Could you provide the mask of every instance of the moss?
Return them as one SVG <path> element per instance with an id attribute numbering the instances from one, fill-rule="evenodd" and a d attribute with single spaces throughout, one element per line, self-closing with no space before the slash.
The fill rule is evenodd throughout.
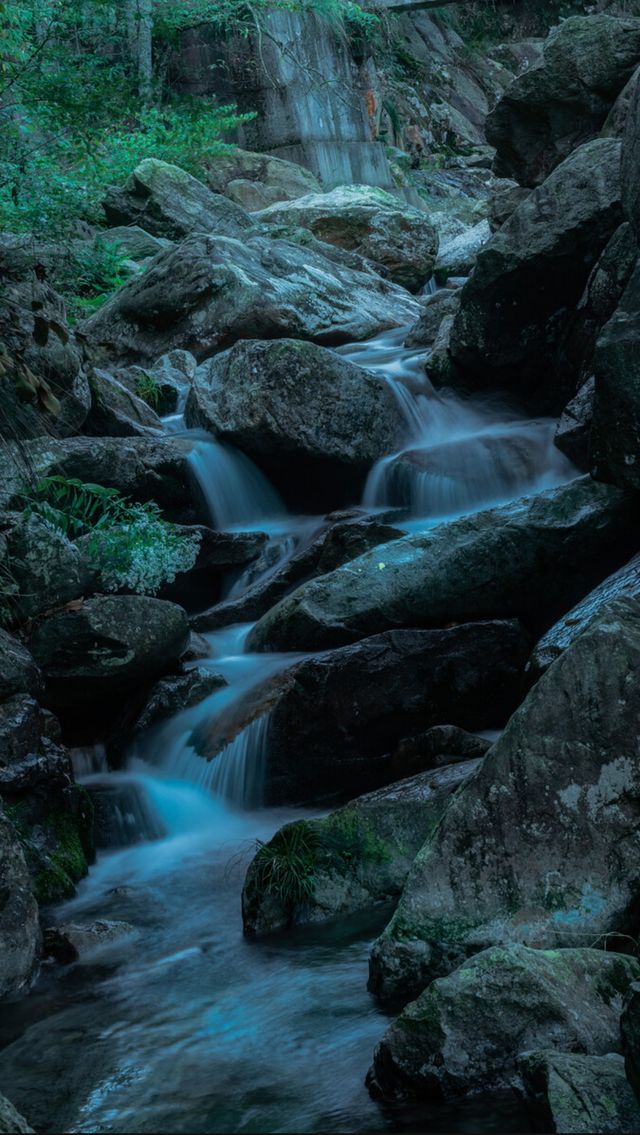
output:
<path id="1" fill-rule="evenodd" d="M 328 865 L 339 871 L 352 870 L 361 865 L 380 865 L 392 861 L 392 854 L 390 848 L 379 836 L 373 823 L 354 808 L 345 808 L 331 815 L 323 822 L 319 835 L 319 845 Z"/>
<path id="2" fill-rule="evenodd" d="M 41 905 L 48 905 L 73 895 L 76 883 L 87 874 L 88 864 L 94 858 L 93 837 L 93 805 L 85 789 L 77 788 L 76 811 L 72 813 L 61 809 L 52 811 L 42 823 L 33 824 L 31 816 L 31 808 L 27 800 L 5 807 L 5 813 L 14 825 L 33 879 L 35 896 Z M 36 826 L 44 836 L 44 840 L 34 841 L 33 830 Z"/>

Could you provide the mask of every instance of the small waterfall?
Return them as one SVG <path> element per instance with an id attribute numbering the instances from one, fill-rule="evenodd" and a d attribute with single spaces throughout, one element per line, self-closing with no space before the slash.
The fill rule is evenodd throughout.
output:
<path id="1" fill-rule="evenodd" d="M 129 847 L 139 843 L 162 839 L 167 833 L 150 804 L 144 785 L 141 780 L 130 774 L 122 774 L 104 780 L 93 778 L 85 783 L 95 806 L 95 842 L 98 849 L 111 849 Z"/>
<path id="2" fill-rule="evenodd" d="M 182 744 L 178 745 L 166 767 L 175 778 L 186 781 L 235 807 L 246 810 L 254 809 L 262 805 L 267 751 L 270 713 L 266 712 L 255 720 L 243 730 L 210 761 L 197 754 L 188 742 L 189 735 L 183 735 Z"/>
<path id="3" fill-rule="evenodd" d="M 283 503 L 275 490 L 252 462 L 238 450 L 209 438 L 200 438 L 193 447 L 188 456 L 189 465 L 205 499 L 212 525 L 219 530 L 254 526 L 266 517 L 273 517 L 284 514 L 285 510 Z"/>

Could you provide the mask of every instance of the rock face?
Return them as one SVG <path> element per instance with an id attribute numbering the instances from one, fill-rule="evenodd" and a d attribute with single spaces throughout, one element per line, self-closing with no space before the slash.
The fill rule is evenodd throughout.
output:
<path id="1" fill-rule="evenodd" d="M 612 600 L 624 597 L 640 600 L 640 555 L 636 555 L 623 567 L 607 578 L 583 599 L 557 623 L 546 632 L 537 644 L 530 660 L 529 668 L 536 677 L 546 670 L 575 640 L 580 633 L 596 618 L 600 616 L 603 611 Z"/>
<path id="2" fill-rule="evenodd" d="M 369 1084 L 386 1098 L 419 1097 L 441 1101 L 470 1093 L 516 1085 L 519 1079 L 516 1062 L 520 1052 L 544 1047 L 602 1056 L 620 1049 L 619 1019 L 625 992 L 640 970 L 639 961 L 628 956 L 591 949 L 536 950 L 514 944 L 506 949 L 491 948 L 470 959 L 447 977 L 435 981 L 394 1021 L 376 1050 Z"/>
<path id="3" fill-rule="evenodd" d="M 640 237 L 640 183 L 639 179 L 640 163 L 640 69 L 638 69 L 630 83 L 629 102 L 623 137 L 622 154 L 622 197 L 624 212 L 634 228 L 636 237 Z"/>
<path id="4" fill-rule="evenodd" d="M 175 348 L 186 349 L 201 360 L 243 338 L 277 338 L 288 336 L 334 345 L 365 338 L 418 317 L 421 308 L 407 293 L 372 273 L 360 272 L 329 259 L 318 252 L 283 241 L 256 237 L 241 241 L 220 237 L 194 235 L 155 259 L 143 276 L 128 283 L 82 326 L 84 334 L 113 358 L 146 363 Z"/>
<path id="5" fill-rule="evenodd" d="M 483 246 L 491 238 L 491 230 L 487 220 L 483 220 L 462 233 L 441 244 L 435 266 L 435 272 L 436 280 L 440 283 L 445 283 L 449 277 L 465 277 L 469 275 L 475 264 L 478 254 Z"/>
<path id="6" fill-rule="evenodd" d="M 634 550 L 630 521 L 632 505 L 622 494 L 583 478 L 562 487 L 511 504 L 452 521 L 421 535 L 409 536 L 381 546 L 317 580 L 304 585 L 283 600 L 258 622 L 249 639 L 250 649 L 323 649 L 357 640 L 391 627 L 442 625 L 449 622 L 501 616 L 522 618 L 529 625 L 547 624 L 578 599 L 606 573 L 624 558 L 624 549 Z"/>
<path id="7" fill-rule="evenodd" d="M 70 706 L 117 696 L 131 685 L 153 679 L 179 658 L 187 644 L 189 631 L 185 612 L 175 604 L 140 596 L 112 596 L 90 599 L 76 610 L 64 610 L 52 615 L 36 627 L 30 639 L 31 650 L 45 677 L 49 704 Z"/>
<path id="8" fill-rule="evenodd" d="M 505 387 L 537 406 L 556 408 L 559 393 L 550 382 L 550 368 L 570 311 L 579 301 L 592 268 L 610 237 L 622 222 L 620 195 L 620 142 L 610 139 L 599 139 L 578 148 L 521 205 L 479 253 L 473 273 L 462 291 L 460 308 L 454 322 L 451 343 L 451 356 L 464 373 L 464 381 L 470 389 Z"/>
<path id="9" fill-rule="evenodd" d="M 0 1095 L 0 1132 L 10 1135 L 23 1135 L 33 1134 L 33 1130 L 24 1118 L 16 1110 L 10 1102 L 5 1096 Z"/>
<path id="10" fill-rule="evenodd" d="M 2 878 L 2 901 L 0 905 L 0 998 L 23 991 L 27 986 L 35 968 L 40 941 L 37 905 L 33 895 L 31 882 L 22 850 L 13 827 L 0 808 L 0 874 Z"/>
<path id="11" fill-rule="evenodd" d="M 161 432 L 162 427 L 159 417 L 149 405 L 114 377 L 106 372 L 93 368 L 89 380 L 92 398 L 92 406 L 84 427 L 84 433 L 90 435 L 115 437 L 124 436 L 152 436 Z"/>
<path id="12" fill-rule="evenodd" d="M 589 468 L 591 463 L 591 434 L 595 393 L 595 379 L 591 377 L 565 407 L 559 420 L 554 441 L 556 446 L 572 460 L 578 468 L 585 470 Z"/>
<path id="13" fill-rule="evenodd" d="M 402 738 L 446 721 L 468 728 L 499 725 L 517 703 L 527 639 L 518 623 L 497 621 L 456 626 L 446 630 L 386 632 L 352 646 L 303 661 L 257 693 L 252 704 L 242 706 L 240 718 L 220 716 L 195 731 L 191 743 L 204 756 L 213 757 L 225 743 L 264 711 L 270 711 L 264 790 L 267 804 L 305 802 L 349 794 L 375 787 L 404 775 L 400 761 L 391 756 Z M 317 706 L 330 704 L 332 713 L 318 720 Z"/>
<path id="14" fill-rule="evenodd" d="M 320 183 L 311 171 L 300 165 L 263 153 L 255 153 L 236 148 L 232 152 L 219 154 L 211 159 L 207 169 L 206 181 L 211 189 L 227 196 L 249 211 L 258 211 L 277 202 L 296 199 L 308 194 L 321 192 Z"/>
<path id="15" fill-rule="evenodd" d="M 499 176 L 516 178 L 523 186 L 539 185 L 576 147 L 599 133 L 615 101 L 640 61 L 640 19 L 623 19 L 600 14 L 567 19 L 554 29 L 545 44 L 542 60 L 514 80 L 487 119 L 487 138 L 497 151 L 495 167 Z"/>
<path id="16" fill-rule="evenodd" d="M 22 643 L 0 628 L 0 699 L 5 700 L 17 694 L 27 693 L 32 694 L 40 692 L 42 684 L 42 679 L 34 659 Z"/>
<path id="17" fill-rule="evenodd" d="M 26 519 L 19 516 L 16 523 L 7 534 L 7 545 L 12 574 L 18 586 L 18 594 L 11 610 L 17 622 L 21 621 L 81 596 L 90 588 L 92 580 L 91 575 L 77 546 L 61 533 L 53 529 L 38 516 L 34 515 Z"/>
<path id="18" fill-rule="evenodd" d="M 279 470 L 283 477 L 334 478 L 348 491 L 356 493 L 373 461 L 399 446 L 407 428 L 388 383 L 316 344 L 288 339 L 275 341 L 244 340 L 198 368 L 187 403 L 186 418 L 188 425 L 202 425 L 220 439 L 235 445 L 273 475 Z"/>
<path id="19" fill-rule="evenodd" d="M 327 193 L 311 193 L 297 200 L 273 205 L 257 214 L 256 220 L 264 222 L 289 223 L 306 227 L 320 240 L 356 252 L 382 268 L 391 280 L 411 290 L 417 290 L 431 277 L 438 249 L 438 238 L 436 230 L 425 213 L 381 189 L 369 186 L 343 185 Z"/>
<path id="20" fill-rule="evenodd" d="M 268 844 L 259 849 L 247 872 L 242 897 L 244 932 L 250 935 L 262 935 L 294 924 L 323 922 L 338 917 L 345 917 L 396 897 L 400 892 L 416 852 L 440 819 L 451 795 L 477 767 L 479 761 L 471 760 L 407 779 L 357 799 L 323 819 L 297 822 L 281 828 Z M 304 894 L 294 888 L 284 895 L 276 883 L 278 869 L 290 867 L 296 848 L 303 856 L 305 875 Z"/>
<path id="21" fill-rule="evenodd" d="M 633 933 L 638 887 L 634 846 L 639 834 L 634 801 L 638 788 L 637 744 L 640 703 L 635 675 L 640 665 L 640 602 L 621 598 L 579 636 L 532 689 L 471 782 L 456 797 L 434 836 L 418 854 L 394 918 L 374 948 L 371 961 L 371 986 L 386 996 L 411 994 L 424 987 L 430 977 L 447 972 L 464 957 L 489 945 L 516 942 L 545 947 L 578 945 L 608 935 Z"/>
<path id="22" fill-rule="evenodd" d="M 594 476 L 626 488 L 640 490 L 640 265 L 634 270 L 619 307 L 603 331 L 596 349 L 594 364 L 596 380 L 592 435 L 592 456 Z"/>
<path id="23" fill-rule="evenodd" d="M 230 202 L 227 197 L 214 193 L 194 177 L 178 167 L 152 158 L 147 158 L 138 165 L 122 188 L 110 187 L 103 205 L 108 223 L 115 226 L 136 225 L 157 237 L 180 239 L 193 233 L 216 233 L 223 236 L 240 237 L 243 231 L 251 227 L 251 220 L 242 208 Z"/>
<path id="24" fill-rule="evenodd" d="M 544 1051 L 525 1054 L 519 1062 L 520 1071 L 530 1103 L 539 1118 L 543 1130 L 564 1135 L 578 1135 L 590 1131 L 626 1135 L 633 1135 L 640 1127 L 640 1106 L 626 1077 L 623 1057 L 616 1053 L 597 1056 L 565 1052 Z"/>
<path id="25" fill-rule="evenodd" d="M 195 666 L 184 673 L 161 679 L 152 687 L 144 709 L 134 726 L 137 732 L 147 729 L 174 715 L 183 709 L 197 704 L 213 692 L 226 684 L 225 680 L 222 676 L 207 668 Z"/>
<path id="26" fill-rule="evenodd" d="M 631 986 L 628 993 L 621 1018 L 621 1030 L 627 1077 L 634 1090 L 636 1097 L 640 1100 L 640 982 L 635 981 Z"/>

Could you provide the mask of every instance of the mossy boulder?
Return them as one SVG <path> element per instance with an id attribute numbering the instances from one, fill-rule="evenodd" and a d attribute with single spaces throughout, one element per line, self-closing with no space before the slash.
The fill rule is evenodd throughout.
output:
<path id="1" fill-rule="evenodd" d="M 9 567 L 18 587 L 18 594 L 11 605 L 11 616 L 17 623 L 80 597 L 91 589 L 94 577 L 78 547 L 62 533 L 54 529 L 37 515 L 23 516 L 18 514 L 14 517 L 15 521 L 6 533 Z"/>
<path id="2" fill-rule="evenodd" d="M 109 437 L 152 436 L 159 434 L 162 428 L 161 422 L 155 410 L 108 372 L 93 368 L 88 376 L 92 400 L 91 410 L 85 422 L 83 430 L 84 434 Z M 158 399 L 162 395 L 158 386 Z"/>
<path id="3" fill-rule="evenodd" d="M 519 1062 L 519 1068 L 529 1103 L 544 1131 L 568 1135 L 582 1135 L 587 1132 L 633 1135 L 640 1129 L 640 1106 L 626 1077 L 623 1057 L 617 1053 L 596 1056 L 570 1052 L 540 1051 L 523 1054 Z"/>
<path id="4" fill-rule="evenodd" d="M 279 201 L 287 201 L 321 191 L 320 183 L 312 172 L 302 166 L 265 153 L 254 153 L 235 147 L 232 151 L 214 155 L 207 163 L 205 179 L 208 186 L 217 193 L 222 193 L 250 212 L 263 209 Z"/>
<path id="5" fill-rule="evenodd" d="M 342 919 L 398 897 L 416 852 L 442 815 L 451 795 L 478 766 L 477 759 L 409 778 L 362 797 L 319 820 L 299 821 L 281 828 L 269 843 L 260 847 L 248 870 L 242 894 L 243 924 L 246 935 L 261 935 L 295 924 L 324 922 L 338 917 Z"/>
<path id="6" fill-rule="evenodd" d="M 477 1092 L 519 1086 L 520 1080 L 517 1059 L 522 1051 L 544 1048 L 602 1056 L 620 1050 L 619 1019 L 626 991 L 640 972 L 640 961 L 629 956 L 592 949 L 536 950 L 520 945 L 484 950 L 446 977 L 434 981 L 391 1025 L 375 1052 L 373 1066 L 369 1074 L 369 1087 L 388 1100 L 414 1096 L 439 1102 Z"/>

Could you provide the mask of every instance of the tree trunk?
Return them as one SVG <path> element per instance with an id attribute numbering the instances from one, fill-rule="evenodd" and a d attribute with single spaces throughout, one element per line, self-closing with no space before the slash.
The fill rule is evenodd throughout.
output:
<path id="1" fill-rule="evenodd" d="M 137 75 L 138 91 L 141 99 L 145 102 L 150 102 L 152 91 L 152 42 L 153 0 L 126 0 L 124 12 L 129 57 Z"/>

